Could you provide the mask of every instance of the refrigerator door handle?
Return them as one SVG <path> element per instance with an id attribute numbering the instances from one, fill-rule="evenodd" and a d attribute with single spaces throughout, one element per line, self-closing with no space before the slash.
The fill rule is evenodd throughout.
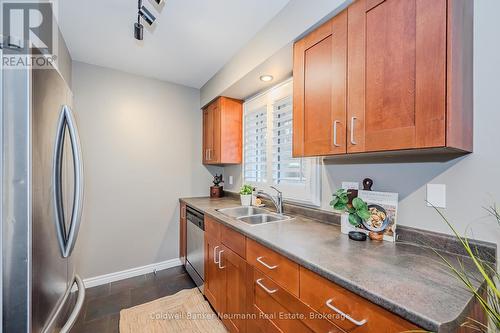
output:
<path id="1" fill-rule="evenodd" d="M 69 106 L 64 105 L 61 111 L 57 127 L 56 141 L 53 162 L 53 179 L 55 215 L 57 234 L 62 256 L 66 258 L 70 256 L 74 247 L 80 226 L 83 203 L 83 191 L 84 183 L 83 174 L 82 155 L 79 137 L 74 116 L 72 111 Z M 64 140 L 66 129 L 68 130 L 73 156 L 73 161 L 75 182 L 73 198 L 73 208 L 71 216 L 70 226 L 67 233 L 65 229 L 64 210 L 62 196 L 62 168 Z"/>
<path id="2" fill-rule="evenodd" d="M 77 285 L 78 290 L 78 294 L 75 306 L 69 317 L 67 321 L 62 328 L 61 327 L 60 333 L 66 333 L 70 332 L 71 329 L 77 320 L 83 306 L 83 305 L 85 298 L 85 287 L 82 280 L 81 279 L 78 275 L 75 275 L 75 281 Z"/>
<path id="3" fill-rule="evenodd" d="M 78 292 L 76 302 L 72 311 L 62 328 L 59 331 L 59 333 L 69 333 L 71 329 L 74 325 L 77 320 L 83 306 L 85 298 L 85 286 L 83 282 L 79 276 L 75 274 L 73 283 L 69 286 L 61 302 L 56 310 L 48 322 L 47 326 L 41 331 L 44 333 L 49 333 L 54 331 L 54 327 L 58 318 L 59 318 L 70 295 L 74 284 L 76 283 L 77 288 Z"/>

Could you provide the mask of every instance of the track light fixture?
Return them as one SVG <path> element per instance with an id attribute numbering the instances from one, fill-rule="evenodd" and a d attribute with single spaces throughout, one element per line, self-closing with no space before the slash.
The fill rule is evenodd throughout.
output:
<path id="1" fill-rule="evenodd" d="M 156 17 L 142 4 L 142 0 L 138 0 L 138 6 L 137 21 L 134 25 L 134 38 L 138 40 L 143 40 L 143 35 L 144 27 L 142 23 L 141 24 L 141 19 L 146 22 L 149 26 L 153 25 L 156 20 Z M 165 0 L 153 0 L 159 5 Z"/>
<path id="2" fill-rule="evenodd" d="M 134 23 L 134 35 L 135 39 L 139 40 L 143 40 L 143 25 L 139 23 Z"/>
<path id="3" fill-rule="evenodd" d="M 154 22 L 155 22 L 156 18 L 145 6 L 141 6 L 141 7 L 139 10 L 139 14 L 146 23 L 151 26 Z"/>

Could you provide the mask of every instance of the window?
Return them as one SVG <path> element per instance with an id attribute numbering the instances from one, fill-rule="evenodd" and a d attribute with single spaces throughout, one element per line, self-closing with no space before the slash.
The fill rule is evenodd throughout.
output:
<path id="1" fill-rule="evenodd" d="M 286 200 L 311 205 L 320 205 L 320 173 L 319 162 L 317 158 L 292 158 L 292 133 L 293 107 L 292 94 L 293 88 L 291 79 L 283 83 L 249 100 L 244 103 L 244 149 L 243 178 L 245 183 L 250 184 L 269 193 L 274 193 L 268 186 L 275 186 L 281 190 Z"/>
<path id="2" fill-rule="evenodd" d="M 281 184 L 292 183 L 297 184 L 305 182 L 304 167 L 303 159 L 292 158 L 292 98 L 289 96 L 274 103 L 273 108 L 273 149 L 272 153 L 273 157 L 273 180 L 275 184 Z"/>
<path id="3" fill-rule="evenodd" d="M 244 126 L 245 136 L 245 153 L 244 160 L 246 161 L 244 173 L 246 176 L 246 180 L 250 182 L 261 183 L 266 181 L 267 177 L 266 161 L 267 149 L 267 111 L 266 107 L 262 107 L 245 114 Z"/>

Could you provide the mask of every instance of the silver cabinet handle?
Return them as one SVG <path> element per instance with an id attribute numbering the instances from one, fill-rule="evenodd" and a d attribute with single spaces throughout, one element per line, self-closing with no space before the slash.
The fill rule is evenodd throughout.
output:
<path id="1" fill-rule="evenodd" d="M 211 162 L 212 158 L 212 149 L 209 149 L 208 151 L 209 155 L 209 159 Z"/>
<path id="2" fill-rule="evenodd" d="M 261 279 L 257 279 L 256 282 L 259 286 L 267 292 L 267 293 L 272 294 L 278 291 L 278 289 L 274 289 L 272 290 L 268 289 L 262 282 L 263 278 L 259 278 Z"/>
<path id="3" fill-rule="evenodd" d="M 341 121 L 335 120 L 333 126 L 333 144 L 335 147 L 339 147 L 340 146 L 337 141 L 337 124 L 341 123 L 339 122 Z"/>
<path id="4" fill-rule="evenodd" d="M 274 265 L 272 266 L 266 263 L 262 260 L 263 256 L 261 256 L 256 259 L 260 264 L 261 264 L 267 268 L 271 270 L 272 270 L 278 267 L 278 265 Z"/>
<path id="5" fill-rule="evenodd" d="M 83 206 L 83 190 L 84 186 L 82 154 L 80 142 L 75 120 L 73 113 L 69 106 L 63 105 L 58 122 L 53 160 L 53 179 L 55 219 L 58 239 L 61 251 L 63 257 L 69 257 L 75 245 L 80 225 Z M 61 178 L 63 157 L 64 138 L 66 129 L 68 129 L 71 146 L 73 153 L 73 161 L 75 182 L 73 198 L 74 203 L 71 218 L 69 232 L 66 234 L 64 218 L 64 209 L 62 201 L 62 182 Z"/>
<path id="6" fill-rule="evenodd" d="M 356 117 L 352 117 L 351 120 L 351 127 L 350 140 L 352 145 L 356 145 L 357 143 L 354 138 L 355 126 L 355 120 L 357 120 L 357 118 Z"/>
<path id="7" fill-rule="evenodd" d="M 222 266 L 222 254 L 224 251 L 225 250 L 221 250 L 219 253 L 219 257 L 218 264 L 219 269 L 222 269 L 226 267 L 227 266 Z"/>
<path id="8" fill-rule="evenodd" d="M 220 263 L 219 262 L 217 259 L 217 252 L 216 254 L 218 247 L 219 249 L 219 246 L 215 246 L 213 250 L 214 262 L 216 264 Z"/>
<path id="9" fill-rule="evenodd" d="M 326 306 L 348 320 L 357 326 L 363 326 L 367 321 L 366 319 L 360 320 L 362 321 L 357 321 L 334 306 L 333 305 L 333 299 L 330 299 L 326 301 Z"/>

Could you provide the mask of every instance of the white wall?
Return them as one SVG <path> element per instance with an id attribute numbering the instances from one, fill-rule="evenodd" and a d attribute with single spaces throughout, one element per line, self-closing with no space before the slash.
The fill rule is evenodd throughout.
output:
<path id="1" fill-rule="evenodd" d="M 469 232 L 474 238 L 497 243 L 500 239 L 500 228 L 496 227 L 492 219 L 488 217 L 483 207 L 500 202 L 500 69 L 498 60 L 500 59 L 500 44 L 491 42 L 498 39 L 500 2 L 496 0 L 475 1 L 474 40 L 474 153 L 449 162 L 362 164 L 339 164 L 330 160 L 323 167 L 322 190 L 322 209 L 330 209 L 328 204 L 333 191 L 341 186 L 341 181 L 361 181 L 365 176 L 374 179 L 376 190 L 400 192 L 399 224 L 445 233 L 451 232 L 433 209 L 426 206 L 426 183 L 438 183 L 447 185 L 447 207 L 445 213 L 461 232 L 470 228 Z M 234 175 L 235 185 L 231 188 L 235 190 L 241 183 L 241 166 L 225 167 L 225 180 L 230 175 Z M 225 189 L 231 189 L 226 182 Z"/>
<path id="2" fill-rule="evenodd" d="M 82 278 L 87 278 L 154 263 L 178 257 L 179 228 L 178 197 L 208 195 L 212 174 L 201 164 L 201 114 L 199 104 L 199 90 L 78 62 L 73 62 L 73 85 L 75 110 L 77 114 L 85 166 L 85 201 L 82 226 L 77 244 L 78 261 L 77 269 Z"/>

